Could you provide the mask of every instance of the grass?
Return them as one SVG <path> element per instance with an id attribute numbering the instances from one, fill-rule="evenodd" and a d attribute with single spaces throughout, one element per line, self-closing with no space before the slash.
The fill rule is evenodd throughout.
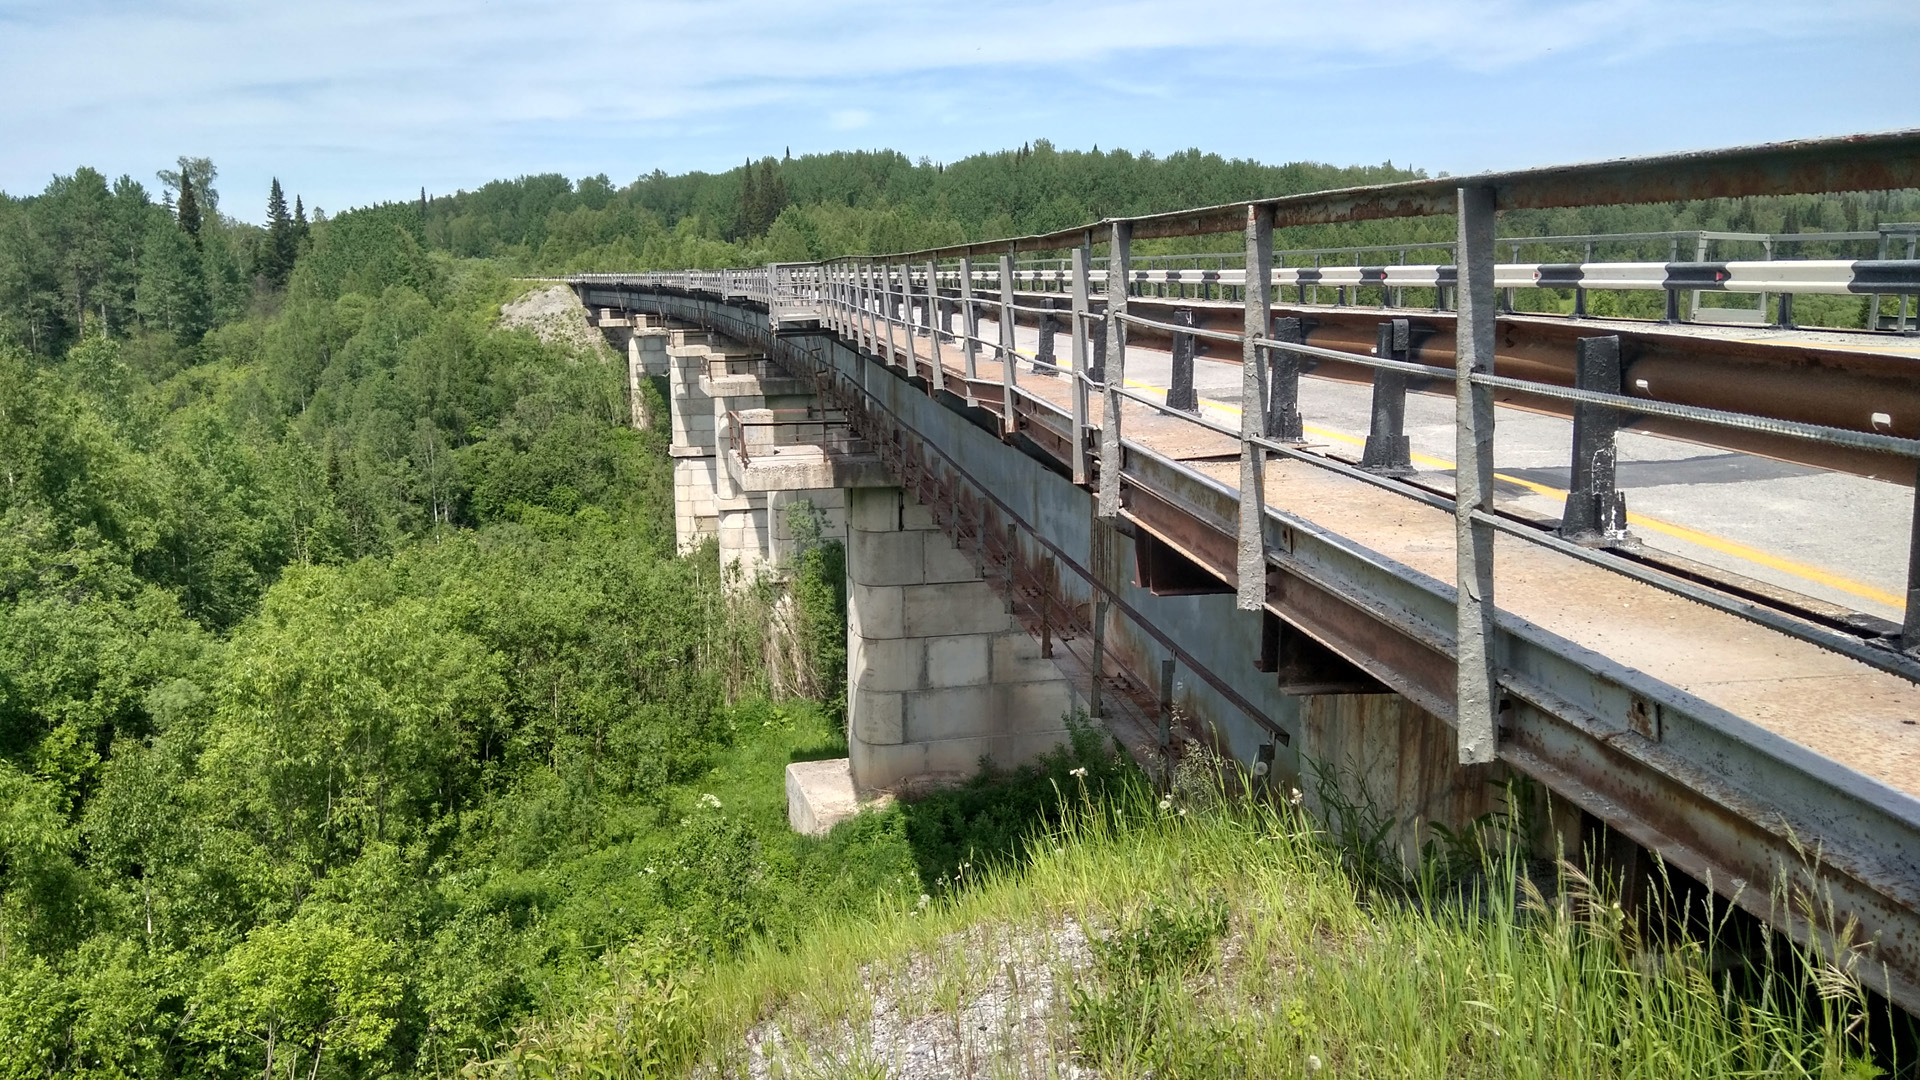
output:
<path id="1" fill-rule="evenodd" d="M 882 893 L 872 910 L 833 917 L 791 944 L 762 941 L 713 966 L 623 975 L 574 1013 L 525 1029 L 506 1056 L 468 1070 L 498 1076 L 748 1076 L 755 1045 L 769 1076 L 913 1075 L 1054 1076 L 1091 1068 L 1101 1076 L 1205 1077 L 1360 1076 L 1383 1077 L 1867 1077 L 1881 1074 L 1865 1043 L 1871 1005 L 1844 957 L 1809 956 L 1776 937 L 1748 963 L 1727 964 L 1725 905 L 1694 912 L 1703 938 L 1653 950 L 1599 886 L 1563 867 L 1558 894 L 1545 895 L 1508 860 L 1491 859 L 1463 887 L 1384 889 L 1355 877 L 1347 854 L 1297 810 L 1223 797 L 1161 800 L 1138 784 L 1113 786 L 1097 798 L 1069 773 L 1057 801 L 1066 810 L 1013 860 L 988 860 L 966 886 L 912 901 Z"/>

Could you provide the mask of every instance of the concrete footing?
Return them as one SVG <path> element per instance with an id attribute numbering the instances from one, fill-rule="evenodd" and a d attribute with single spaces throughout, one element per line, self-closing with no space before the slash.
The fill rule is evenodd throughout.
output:
<path id="1" fill-rule="evenodd" d="M 853 785 L 848 758 L 795 763 L 787 765 L 785 777 L 789 824 L 794 831 L 809 836 L 825 836 L 835 825 L 858 814 L 862 808 Z"/>

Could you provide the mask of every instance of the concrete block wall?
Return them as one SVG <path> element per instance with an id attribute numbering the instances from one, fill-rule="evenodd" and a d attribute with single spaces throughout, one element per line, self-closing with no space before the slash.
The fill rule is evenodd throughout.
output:
<path id="1" fill-rule="evenodd" d="M 668 375 L 672 414 L 672 444 L 676 447 L 698 448 L 711 454 L 715 446 L 715 435 L 713 399 L 701 388 L 700 375 L 704 370 L 709 350 L 703 343 L 669 345 L 667 350 L 670 362 Z M 682 331 L 672 331 L 674 337 L 692 336 Z"/>
<path id="2" fill-rule="evenodd" d="M 719 472 L 717 465 L 713 404 L 701 389 L 700 378 L 708 353 L 704 333 L 670 329 L 664 333 L 668 366 L 671 443 L 670 452 L 674 458 L 676 548 L 683 554 L 698 547 L 706 538 L 720 535 Z"/>
<path id="3" fill-rule="evenodd" d="M 677 550 L 683 554 L 697 548 L 705 539 L 719 535 L 719 517 L 716 483 L 717 459 L 710 455 L 676 457 L 674 464 L 675 531 Z"/>
<path id="4" fill-rule="evenodd" d="M 670 366 L 667 350 L 672 332 L 663 326 L 635 326 L 629 344 L 629 353 L 637 365 L 640 374 L 647 377 L 663 377 L 668 375 Z"/>
<path id="5" fill-rule="evenodd" d="M 823 489 L 769 492 L 769 560 L 777 566 L 792 559 L 797 551 L 799 536 L 792 516 L 798 503 L 809 503 L 819 518 L 821 540 L 846 542 L 847 493 L 839 489 Z"/>
<path id="6" fill-rule="evenodd" d="M 731 586 L 743 586 L 751 583 L 757 575 L 770 568 L 768 557 L 769 545 L 768 512 L 763 494 L 740 500 L 747 505 L 719 511 L 717 529 L 720 562 Z"/>
<path id="7" fill-rule="evenodd" d="M 974 773 L 983 758 L 1008 768 L 1029 761 L 1066 739 L 1064 716 L 1081 704 L 1072 687 L 984 581 L 966 556 L 935 526 L 929 513 L 896 487 L 847 491 L 849 626 L 849 753 L 854 784 L 864 792 L 953 782 Z"/>

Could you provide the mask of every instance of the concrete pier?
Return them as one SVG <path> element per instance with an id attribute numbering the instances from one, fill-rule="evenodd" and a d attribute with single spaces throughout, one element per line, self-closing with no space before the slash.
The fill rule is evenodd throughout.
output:
<path id="1" fill-rule="evenodd" d="M 1005 767 L 1025 762 L 1066 739 L 1064 717 L 1080 703 L 1075 691 L 970 562 L 936 526 L 931 515 L 896 487 L 848 490 L 849 746 L 853 782 L 860 791 L 915 789 L 960 780 L 974 773 L 983 759 Z"/>

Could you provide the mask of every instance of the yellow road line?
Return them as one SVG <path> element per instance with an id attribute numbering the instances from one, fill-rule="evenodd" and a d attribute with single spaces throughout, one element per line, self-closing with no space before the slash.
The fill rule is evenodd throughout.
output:
<path id="1" fill-rule="evenodd" d="M 1701 547 L 1896 609 L 1903 608 L 1903 598 L 1889 591 L 1807 564 L 1784 558 L 1732 540 L 1641 514 L 1628 513 L 1628 524 Z M 1564 490 L 1496 471 L 1495 478 L 1524 488 L 1532 492 L 1564 503 L 1568 493 Z M 1364 446 L 1364 438 L 1311 425 L 1305 425 L 1303 430 L 1317 437 L 1356 446 Z M 1431 469 L 1450 470 L 1455 468 L 1454 462 L 1417 453 L 1411 455 L 1412 462 Z M 1241 414 L 1240 407 L 1201 398 L 1201 404 L 1236 416 Z M 1125 385 L 1165 395 L 1165 389 L 1127 379 Z"/>

